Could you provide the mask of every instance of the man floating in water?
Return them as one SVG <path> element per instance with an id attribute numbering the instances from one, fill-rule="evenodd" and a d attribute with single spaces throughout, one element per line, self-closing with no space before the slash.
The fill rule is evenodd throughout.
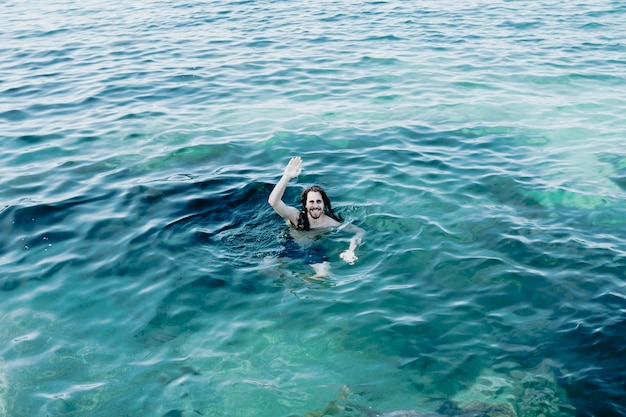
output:
<path id="1" fill-rule="evenodd" d="M 302 172 L 302 158 L 293 156 L 289 162 L 280 181 L 276 184 L 269 197 L 268 202 L 278 214 L 289 222 L 290 226 L 299 231 L 322 231 L 337 227 L 341 227 L 344 231 L 355 234 L 350 240 L 349 248 L 339 256 L 346 262 L 352 264 L 358 260 L 354 250 L 361 244 L 364 234 L 364 230 L 351 224 L 342 225 L 343 219 L 334 213 L 329 198 L 321 187 L 315 186 L 305 189 L 302 194 L 302 211 L 283 203 L 282 198 L 290 180 L 297 177 Z M 313 258 L 310 263 L 318 275 L 328 275 L 329 265 L 326 255 L 320 255 Z"/>

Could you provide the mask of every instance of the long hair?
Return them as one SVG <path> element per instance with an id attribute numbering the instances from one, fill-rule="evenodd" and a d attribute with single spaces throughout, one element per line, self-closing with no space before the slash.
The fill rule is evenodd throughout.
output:
<path id="1" fill-rule="evenodd" d="M 321 194 L 324 205 L 324 214 L 330 217 L 339 222 L 343 221 L 342 217 L 334 213 L 331 203 L 326 193 L 320 186 L 315 185 L 305 189 L 302 193 L 301 198 L 302 209 L 299 215 L 297 227 L 298 230 L 310 230 L 310 226 L 307 214 L 306 207 L 306 202 L 309 191 L 318 192 Z"/>

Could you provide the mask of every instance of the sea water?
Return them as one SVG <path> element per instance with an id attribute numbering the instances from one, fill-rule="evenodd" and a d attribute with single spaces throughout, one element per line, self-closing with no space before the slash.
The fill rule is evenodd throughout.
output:
<path id="1" fill-rule="evenodd" d="M 388 415 L 626 416 L 626 205 L 626 43 L 626 6 L 622 1 L 592 0 L 549 2 L 536 0 L 398 1 L 204 1 L 0 1 L 0 178 L 0 415 L 13 417 L 80 416 L 345 416 Z M 354 266 L 339 260 L 351 235 L 331 230 L 319 239 L 331 261 L 330 276 L 319 279 L 303 259 L 282 256 L 290 230 L 266 202 L 291 155 L 304 158 L 304 172 L 288 186 L 284 201 L 298 208 L 300 191 L 309 184 L 324 185 L 338 214 L 367 232 Z"/>

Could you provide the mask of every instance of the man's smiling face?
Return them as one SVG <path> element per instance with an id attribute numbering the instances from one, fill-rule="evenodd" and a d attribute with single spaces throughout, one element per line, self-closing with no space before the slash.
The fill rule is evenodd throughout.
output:
<path id="1" fill-rule="evenodd" d="M 322 215 L 324 211 L 324 204 L 322 196 L 320 192 L 314 191 L 309 191 L 306 200 L 306 205 L 305 207 L 307 212 L 312 219 L 319 219 Z"/>

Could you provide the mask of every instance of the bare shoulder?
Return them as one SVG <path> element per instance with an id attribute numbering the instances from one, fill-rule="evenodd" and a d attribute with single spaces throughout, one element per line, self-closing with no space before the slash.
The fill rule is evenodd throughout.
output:
<path id="1" fill-rule="evenodd" d="M 329 216 L 325 216 L 323 227 L 326 228 L 330 228 L 337 227 L 341 226 L 341 223 L 333 218 Z"/>
<path id="2" fill-rule="evenodd" d="M 342 223 L 334 219 L 333 218 L 328 216 L 327 219 L 328 223 L 328 227 L 337 227 L 341 226 Z"/>

